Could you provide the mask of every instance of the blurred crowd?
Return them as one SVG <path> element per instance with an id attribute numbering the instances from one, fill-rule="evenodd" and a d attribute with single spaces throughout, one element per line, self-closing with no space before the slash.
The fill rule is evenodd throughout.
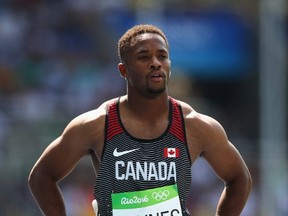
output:
<path id="1" fill-rule="evenodd" d="M 149 4 L 154 5 L 153 1 L 111 0 L 100 1 L 94 0 L 64 0 L 60 1 L 52 0 L 2 0 L 0 11 L 0 169 L 1 176 L 0 181 L 0 216 L 12 216 L 17 215 L 26 216 L 41 215 L 30 194 L 27 184 L 27 177 L 32 165 L 49 142 L 61 133 L 67 123 L 74 117 L 81 113 L 97 107 L 103 101 L 125 93 L 125 84 L 119 75 L 117 69 L 117 42 L 123 28 L 130 25 L 128 16 L 133 15 L 142 8 L 149 8 Z M 61 183 L 69 215 L 92 215 L 92 189 L 95 178 L 89 160 L 83 159 L 76 170 L 68 179 Z M 193 185 L 190 198 L 191 202 L 191 214 L 197 216 L 205 216 L 211 214 L 216 206 L 216 202 L 222 189 L 222 184 L 214 175 L 204 161 L 200 160 L 193 168 L 197 174 L 192 181 Z M 249 15 L 254 8 L 248 0 L 236 5 L 223 0 L 213 1 L 183 1 L 169 0 L 163 9 L 172 10 L 191 7 L 191 10 L 211 10 L 219 7 L 234 10 L 246 10 L 246 17 L 253 21 L 253 16 Z M 243 215 L 257 215 L 257 188 L 253 191 Z M 193 101 L 193 95 L 189 87 L 180 84 L 174 87 L 176 93 L 180 89 L 179 95 Z M 195 100 L 200 108 L 206 96 L 195 90 L 194 95 L 198 96 Z M 120 17 L 123 13 L 127 18 L 127 23 L 117 23 L 114 17 Z M 191 78 L 184 77 L 184 80 L 193 82 Z M 219 106 L 208 103 L 217 110 Z M 218 115 L 226 121 L 225 115 Z M 247 151 L 246 157 L 251 157 Z M 244 137 L 242 141 L 246 142 Z"/>
<path id="2" fill-rule="evenodd" d="M 68 121 L 80 113 L 96 107 L 105 99 L 124 93 L 124 82 L 119 81 L 120 77 L 115 62 L 117 58 L 117 39 L 113 37 L 113 32 L 100 24 L 101 20 L 97 11 L 100 10 L 92 1 L 77 1 L 34 1 L 6 1 L 0 9 L 0 139 L 0 164 L 1 176 L 0 185 L 1 195 L 0 200 L 1 204 L 0 215 L 41 215 L 33 201 L 27 187 L 27 177 L 33 163 L 47 144 L 63 130 Z M 79 197 L 74 200 L 82 200 L 86 200 Z M 79 212 L 73 215 L 82 215 Z M 110 40 L 116 42 L 111 44 Z M 67 192 L 74 196 L 72 192 Z"/>

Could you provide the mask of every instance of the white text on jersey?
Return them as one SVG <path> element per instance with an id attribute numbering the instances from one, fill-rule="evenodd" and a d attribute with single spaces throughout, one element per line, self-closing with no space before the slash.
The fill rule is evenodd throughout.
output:
<path id="1" fill-rule="evenodd" d="M 164 162 L 160 162 L 156 163 L 152 162 L 137 162 L 129 161 L 125 163 L 124 161 L 116 161 L 115 164 L 115 178 L 118 180 L 136 180 L 149 181 L 153 180 L 166 181 L 173 179 L 176 181 L 176 166 L 175 162 L 169 162 L 171 163 Z"/>

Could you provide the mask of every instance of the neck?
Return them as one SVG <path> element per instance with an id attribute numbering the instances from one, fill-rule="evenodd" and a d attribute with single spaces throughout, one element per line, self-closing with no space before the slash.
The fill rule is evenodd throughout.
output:
<path id="1" fill-rule="evenodd" d="M 140 118 L 143 118 L 147 120 L 152 119 L 156 119 L 163 115 L 166 115 L 169 111 L 169 101 L 168 94 L 169 93 L 165 92 L 164 93 L 154 97 L 149 98 L 141 97 L 132 97 L 134 96 L 128 94 L 125 98 L 125 105 L 129 111 L 130 110 L 133 113 Z"/>

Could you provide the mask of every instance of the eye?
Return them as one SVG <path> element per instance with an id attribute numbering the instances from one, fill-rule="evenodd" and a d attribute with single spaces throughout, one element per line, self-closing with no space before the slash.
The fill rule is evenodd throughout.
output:
<path id="1" fill-rule="evenodd" d="M 149 58 L 149 56 L 147 55 L 142 55 L 138 56 L 138 59 L 141 60 L 145 60 Z"/>
<path id="2" fill-rule="evenodd" d="M 159 59 L 164 60 L 168 59 L 168 56 L 166 55 L 161 55 L 160 54 Z"/>

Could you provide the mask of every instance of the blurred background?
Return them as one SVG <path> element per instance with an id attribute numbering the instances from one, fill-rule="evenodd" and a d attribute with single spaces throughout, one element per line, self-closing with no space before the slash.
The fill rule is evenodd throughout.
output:
<path id="1" fill-rule="evenodd" d="M 254 182 L 253 190 L 242 215 L 249 216 L 280 216 L 288 215 L 287 160 L 287 77 L 288 19 L 287 0 L 243 0 L 239 1 L 217 0 L 104 0 L 1 0 L 0 17 L 0 216 L 36 216 L 41 214 L 31 195 L 27 185 L 27 178 L 31 168 L 46 146 L 61 133 L 70 120 L 83 112 L 96 108 L 104 101 L 125 93 L 125 83 L 120 77 L 118 71 L 117 43 L 120 36 L 129 28 L 138 23 L 150 23 L 161 27 L 167 35 L 171 48 L 172 72 L 172 80 L 170 84 L 170 94 L 191 104 L 197 111 L 212 116 L 223 125 L 230 139 L 241 153 L 251 172 Z M 92 193 L 95 177 L 89 158 L 84 158 L 70 175 L 60 183 L 69 216 L 92 215 Z M 193 166 L 192 190 L 189 199 L 189 208 L 192 216 L 203 216 L 214 215 L 217 202 L 224 184 L 218 179 L 204 160 L 200 158 Z"/>

